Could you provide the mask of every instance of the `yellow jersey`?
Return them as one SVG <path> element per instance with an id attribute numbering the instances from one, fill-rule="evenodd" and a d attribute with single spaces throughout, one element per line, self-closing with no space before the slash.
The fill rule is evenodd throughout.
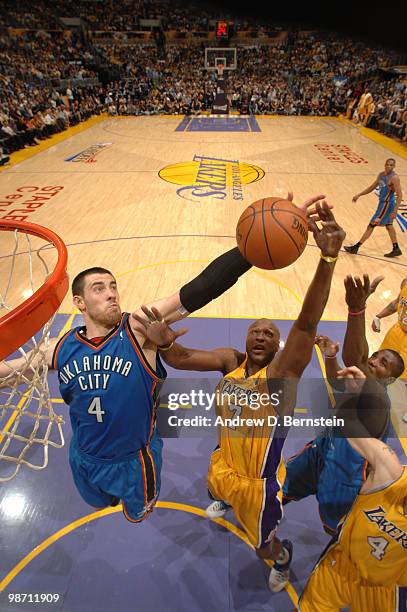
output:
<path id="1" fill-rule="evenodd" d="M 403 331 L 407 333 L 407 282 L 402 289 L 400 293 L 398 304 L 398 318 L 400 326 Z"/>
<path id="2" fill-rule="evenodd" d="M 224 461 L 239 474 L 251 478 L 264 478 L 276 475 L 282 465 L 282 450 L 284 439 L 275 437 L 275 433 L 279 431 L 278 416 L 275 406 L 279 404 L 279 396 L 278 392 L 270 394 L 267 381 L 266 366 L 254 375 L 247 376 L 246 371 L 247 356 L 241 365 L 222 379 L 216 388 L 216 410 L 217 414 L 216 423 L 219 433 L 219 441 Z"/>
<path id="3" fill-rule="evenodd" d="M 365 494 L 359 494 L 341 526 L 338 541 L 334 548 L 338 548 L 352 563 L 357 569 L 362 578 L 373 585 L 389 587 L 396 586 L 407 586 L 407 518 L 403 509 L 404 500 L 407 496 L 407 468 L 405 467 L 402 475 L 397 480 L 385 487 Z"/>

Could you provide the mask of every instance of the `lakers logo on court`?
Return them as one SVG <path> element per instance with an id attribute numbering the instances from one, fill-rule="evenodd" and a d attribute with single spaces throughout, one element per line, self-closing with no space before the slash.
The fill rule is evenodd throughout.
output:
<path id="1" fill-rule="evenodd" d="M 170 183 L 181 186 L 177 189 L 177 195 L 192 201 L 200 201 L 208 197 L 223 200 L 230 195 L 235 200 L 243 200 L 243 186 L 261 180 L 265 173 L 260 167 L 237 160 L 233 160 L 195 155 L 192 161 L 173 164 L 165 167 L 159 171 L 160 178 Z"/>

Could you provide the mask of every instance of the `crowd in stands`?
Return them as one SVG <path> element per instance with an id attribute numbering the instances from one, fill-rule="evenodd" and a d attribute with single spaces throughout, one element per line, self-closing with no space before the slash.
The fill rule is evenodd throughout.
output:
<path id="1" fill-rule="evenodd" d="M 0 25 L 15 27 L 57 29 L 61 26 L 60 18 L 76 16 L 84 20 L 87 27 L 93 30 L 126 31 L 136 30 L 141 27 L 140 20 L 147 19 L 160 19 L 164 30 L 181 29 L 208 30 L 211 20 L 232 17 L 220 12 L 204 2 L 199 2 L 195 6 L 181 0 L 120 0 L 120 6 L 113 0 L 53 0 L 51 10 L 48 0 L 38 0 L 34 3 L 30 0 L 0 0 Z M 238 22 L 240 28 L 246 26 L 246 20 Z"/>
<path id="2" fill-rule="evenodd" d="M 83 79 L 89 77 L 97 77 L 97 73 L 84 67 L 87 62 L 92 61 L 93 57 L 87 48 L 83 45 L 78 36 L 70 32 L 56 32 L 52 34 L 44 31 L 31 32 L 27 31 L 19 37 L 0 36 L 0 75 L 12 76 L 30 82 L 40 82 L 44 79 Z"/>
<path id="3" fill-rule="evenodd" d="M 219 19 L 233 20 L 235 30 L 244 30 L 259 26 L 259 16 L 237 18 L 220 9 L 214 9 L 213 3 L 199 1 L 194 6 L 191 2 L 179 0 L 120 0 L 120 7 L 116 0 L 53 0 L 51 10 L 49 0 L 38 0 L 34 3 L 30 0 L 0 0 L 0 25 L 5 25 L 13 27 L 57 29 L 61 27 L 60 18 L 76 16 L 84 20 L 86 27 L 92 30 L 123 31 L 134 31 L 142 28 L 142 20 L 160 20 L 163 30 L 180 30 L 207 31 L 214 20 Z"/>
<path id="4" fill-rule="evenodd" d="M 9 154 L 22 148 L 36 145 L 53 135 L 103 112 L 105 108 L 105 93 L 99 88 L 76 88 L 74 93 L 70 88 L 62 92 L 52 88 L 30 85 L 19 79 L 12 79 L 8 77 L 0 77 L 0 92 L 1 96 L 0 115 L 0 164 L 4 165 L 8 160 Z"/>
<path id="5" fill-rule="evenodd" d="M 400 76 L 392 81 L 376 81 L 366 86 L 364 92 L 356 91 L 356 94 L 348 106 L 346 115 L 357 123 L 382 132 L 387 135 L 397 138 L 403 142 L 407 142 L 407 134 L 406 130 L 407 116 L 407 90 L 404 76 Z"/>
<path id="6" fill-rule="evenodd" d="M 385 68 L 395 61 L 391 54 L 380 49 L 371 49 L 350 40 L 319 41 L 312 37 L 305 39 L 298 38 L 287 44 L 238 47 L 238 70 L 228 72 L 228 90 L 230 94 L 231 109 L 246 114 L 276 114 L 330 116 L 345 114 L 350 102 L 361 95 L 364 87 L 367 83 L 377 96 L 382 96 L 386 88 L 385 106 L 392 103 L 393 89 L 404 101 L 406 89 L 401 80 L 384 82 L 377 75 L 379 68 Z M 204 46 L 167 45 L 165 61 L 159 59 L 155 46 L 121 45 L 104 47 L 111 61 L 117 61 L 122 65 L 125 79 L 110 85 L 111 92 L 109 110 L 110 114 L 123 114 L 196 113 L 211 110 L 215 86 L 214 73 L 203 69 Z"/>
<path id="7" fill-rule="evenodd" d="M 127 0 L 121 4 L 119 16 L 112 1 L 54 0 L 52 14 L 45 7 L 45 0 L 38 0 L 34 9 L 27 0 L 0 0 L 3 25 L 33 28 L 18 35 L 4 28 L 0 35 L 0 164 L 14 151 L 25 146 L 31 146 L 55 133 L 103 111 L 113 115 L 195 114 L 212 110 L 217 75 L 204 67 L 204 44 L 165 44 L 165 37 L 158 42 L 129 44 L 125 36 L 115 35 L 114 41 L 96 42 L 86 28 L 66 32 L 59 20 L 70 11 L 70 16 L 80 16 L 88 27 L 124 30 L 131 29 L 137 16 L 153 19 L 165 13 L 165 26 L 183 28 L 192 22 L 198 27 L 207 27 L 213 14 L 174 5 L 170 11 L 169 0 Z M 406 60 L 397 52 L 329 35 L 301 37 L 296 31 L 277 44 L 257 44 L 237 47 L 237 70 L 228 72 L 227 85 L 231 110 L 245 114 L 270 114 L 332 116 L 344 114 L 356 121 L 404 141 L 406 140 L 407 91 L 403 77 L 391 76 L 384 69 Z M 369 102 L 362 110 L 359 103 L 368 90 Z M 38 29 L 46 23 L 48 29 L 59 24 L 57 30 Z M 116 75 L 111 81 L 105 74 Z M 132 15 L 133 23 L 126 19 Z"/>

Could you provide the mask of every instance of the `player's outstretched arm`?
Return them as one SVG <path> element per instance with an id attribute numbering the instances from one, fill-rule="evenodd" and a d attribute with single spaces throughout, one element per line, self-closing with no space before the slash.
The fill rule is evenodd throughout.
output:
<path id="1" fill-rule="evenodd" d="M 169 324 L 185 317 L 206 305 L 221 295 L 236 283 L 239 277 L 249 270 L 252 266 L 241 254 L 237 246 L 220 256 L 213 261 L 195 278 L 171 296 L 156 301 L 147 305 L 150 310 L 153 306 L 159 311 Z M 144 313 L 140 307 L 132 315 L 130 323 L 134 331 L 142 332 L 138 318 L 144 318 Z"/>
<path id="2" fill-rule="evenodd" d="M 372 471 L 369 476 L 370 484 L 374 487 L 385 485 L 390 481 L 399 478 L 403 471 L 403 467 L 400 462 L 394 450 L 382 441 L 373 437 L 365 437 L 361 438 L 347 437 L 348 441 L 353 448 L 357 452 L 366 459 L 372 468 Z"/>
<path id="3" fill-rule="evenodd" d="M 231 348 L 220 348 L 209 351 L 184 347 L 181 344 L 174 342 L 188 331 L 184 328 L 176 331 L 169 327 L 167 320 L 163 317 L 161 312 L 154 307 L 150 308 L 142 306 L 143 317 L 136 314 L 134 316 L 143 330 L 143 334 L 147 342 L 152 345 L 157 347 L 163 360 L 174 369 L 201 371 L 218 371 L 226 373 L 236 368 L 244 360 L 244 355 Z"/>
<path id="4" fill-rule="evenodd" d="M 315 343 L 319 348 L 324 358 L 326 374 L 328 380 L 331 386 L 335 389 L 341 391 L 343 390 L 343 381 L 338 380 L 337 377 L 338 372 L 341 368 L 338 363 L 337 356 L 339 349 L 339 342 L 335 342 L 328 337 L 319 335 L 315 339 Z"/>
<path id="5" fill-rule="evenodd" d="M 169 324 L 179 320 L 200 309 L 224 293 L 236 283 L 239 277 L 248 271 L 252 266 L 241 254 L 237 246 L 218 257 L 195 278 L 184 286 L 177 292 L 171 296 L 146 305 L 150 308 L 154 307 L 158 309 Z M 312 215 L 313 208 L 324 196 L 317 195 L 310 198 L 298 207 Z M 143 312 L 139 307 L 129 320 L 134 332 L 143 332 L 135 316 L 143 318 Z M 286 198 L 292 200 L 294 195 L 290 192 Z"/>
<path id="6" fill-rule="evenodd" d="M 16 370 L 22 367 L 25 362 L 24 358 L 20 359 L 5 361 L 0 362 L 0 386 L 4 386 L 4 380 L 9 376 L 10 386 L 14 380 L 13 374 L 15 374 Z M 21 361 L 21 366 L 20 364 Z"/>
<path id="7" fill-rule="evenodd" d="M 368 365 L 369 347 L 366 339 L 365 326 L 365 316 L 366 302 L 368 298 L 375 290 L 384 277 L 380 276 L 371 281 L 366 273 L 362 280 L 358 277 L 347 276 L 344 280 L 346 295 L 346 301 L 348 308 L 348 316 L 347 325 L 342 354 L 343 360 L 346 366 L 354 365 L 361 369 L 366 375 L 368 372 Z"/>
<path id="8" fill-rule="evenodd" d="M 381 319 L 392 315 L 396 313 L 398 308 L 398 303 L 400 298 L 400 294 L 393 300 L 375 316 L 372 322 L 372 329 L 376 332 L 380 332 L 381 325 L 380 322 Z M 400 285 L 400 292 L 407 282 L 407 278 L 404 278 Z"/>
<path id="9" fill-rule="evenodd" d="M 359 199 L 358 198 L 371 192 L 378 187 L 379 183 L 379 176 L 378 176 L 375 181 L 375 182 L 371 184 L 371 185 L 361 192 L 355 195 L 352 199 L 353 202 L 355 202 Z"/>
<path id="10" fill-rule="evenodd" d="M 381 329 L 381 322 L 380 324 L 381 319 L 392 315 L 396 313 L 397 311 L 399 296 L 393 300 L 374 317 L 372 321 L 372 330 L 378 333 Z"/>
<path id="11" fill-rule="evenodd" d="M 0 387 L 12 387 L 19 376 L 19 373 L 24 369 L 24 377 L 27 381 L 32 379 L 36 370 L 41 357 L 39 354 L 32 356 L 34 352 L 30 351 L 25 355 L 12 360 L 7 360 L 0 362 Z M 49 343 L 45 360 L 49 368 L 52 367 L 52 357 L 57 341 L 56 337 L 49 341 Z M 31 362 L 31 367 L 27 367 L 27 362 Z"/>
<path id="12" fill-rule="evenodd" d="M 203 371 L 218 371 L 225 375 L 229 372 L 237 368 L 244 359 L 244 355 L 232 348 L 219 348 L 209 351 L 198 349 L 189 348 L 175 342 L 170 350 L 160 351 L 160 355 L 167 364 L 176 369 L 184 370 Z"/>
<path id="13" fill-rule="evenodd" d="M 269 366 L 269 374 L 274 376 L 299 378 L 310 361 L 315 340 L 317 327 L 322 315 L 329 296 L 332 278 L 336 260 L 345 237 L 345 232 L 337 223 L 332 212 L 325 201 L 322 205 L 316 204 L 317 217 L 322 223 L 321 230 L 317 225 L 315 217 L 309 220 L 309 224 L 320 252 L 320 258 L 316 271 L 306 294 L 301 311 L 289 334 L 284 348 L 277 358 L 277 364 Z"/>
<path id="14" fill-rule="evenodd" d="M 367 460 L 372 469 L 369 475 L 367 485 L 374 487 L 384 485 L 390 481 L 399 478 L 403 471 L 403 468 L 394 451 L 386 444 L 380 440 L 371 436 L 363 423 L 359 420 L 356 408 L 358 395 L 364 392 L 364 387 L 366 380 L 366 376 L 363 371 L 355 366 L 352 366 L 339 371 L 338 376 L 344 380 L 349 393 L 353 394 L 354 404 L 350 403 L 337 416 L 343 417 L 344 422 L 343 431 L 354 450 Z"/>

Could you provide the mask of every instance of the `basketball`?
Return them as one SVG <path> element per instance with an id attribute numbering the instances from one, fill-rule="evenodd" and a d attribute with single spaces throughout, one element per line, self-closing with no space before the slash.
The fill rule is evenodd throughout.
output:
<path id="1" fill-rule="evenodd" d="M 279 269 L 289 266 L 298 259 L 306 247 L 308 236 L 308 226 L 305 212 L 298 208 L 290 201 L 275 197 L 270 197 L 255 202 L 246 208 L 240 217 L 236 229 L 236 238 L 239 249 L 243 256 L 254 266 L 264 269 Z"/>

